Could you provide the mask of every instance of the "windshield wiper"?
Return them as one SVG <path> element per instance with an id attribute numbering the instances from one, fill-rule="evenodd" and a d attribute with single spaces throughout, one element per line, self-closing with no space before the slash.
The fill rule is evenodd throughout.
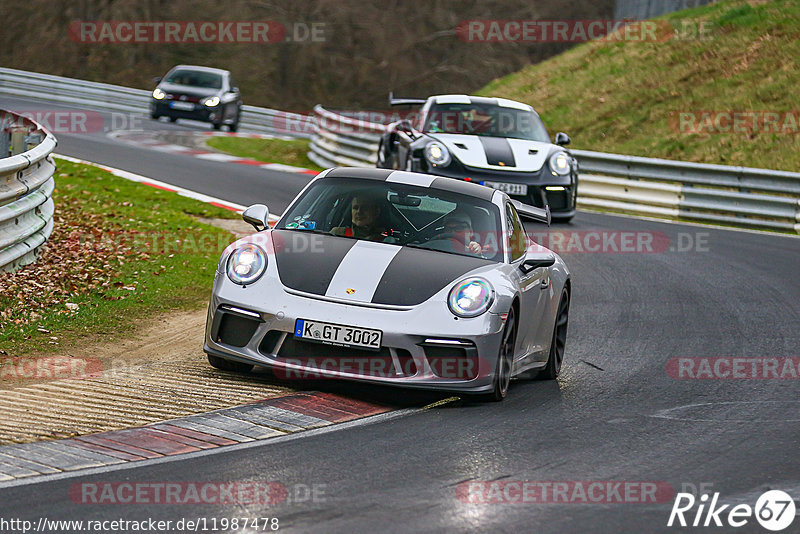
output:
<path id="1" fill-rule="evenodd" d="M 324 235 L 333 235 L 326 231 L 316 229 L 300 228 L 299 227 L 293 228 L 289 228 L 283 227 L 278 229 L 282 230 L 302 232 L 303 233 L 310 233 Z"/>

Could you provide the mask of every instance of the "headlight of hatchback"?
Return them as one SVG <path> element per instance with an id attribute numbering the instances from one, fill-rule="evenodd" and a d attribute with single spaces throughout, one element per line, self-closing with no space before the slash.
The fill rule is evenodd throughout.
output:
<path id="1" fill-rule="evenodd" d="M 267 258 L 265 253 L 261 247 L 253 244 L 247 244 L 237 248 L 229 257 L 227 267 L 227 274 L 230 280 L 237 284 L 244 285 L 249 285 L 259 279 L 266 269 L 267 263 Z"/>
<path id="2" fill-rule="evenodd" d="M 443 167 L 449 165 L 452 159 L 450 153 L 446 147 L 441 143 L 435 141 L 426 145 L 424 149 L 424 154 L 429 163 L 435 166 L 441 166 Z"/>
<path id="3" fill-rule="evenodd" d="M 552 155 L 549 160 L 549 165 L 554 175 L 564 176 L 569 174 L 571 169 L 570 168 L 569 157 L 567 153 L 559 151 Z"/>
<path id="4" fill-rule="evenodd" d="M 448 300 L 448 305 L 451 311 L 457 316 L 467 318 L 476 317 L 486 312 L 492 303 L 494 298 L 494 289 L 488 281 L 481 278 L 469 278 L 458 283 L 451 289 Z"/>
<path id="5" fill-rule="evenodd" d="M 157 87 L 153 92 L 152 95 L 154 99 L 160 100 L 165 98 L 166 97 L 166 93 Z"/>
<path id="6" fill-rule="evenodd" d="M 205 105 L 209 107 L 213 107 L 217 106 L 220 102 L 220 98 L 218 96 L 214 96 L 209 98 L 208 98 L 203 102 L 204 104 Z"/>

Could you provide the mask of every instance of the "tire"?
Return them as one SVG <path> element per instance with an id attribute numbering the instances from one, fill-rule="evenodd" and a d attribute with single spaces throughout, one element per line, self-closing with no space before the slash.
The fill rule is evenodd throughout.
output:
<path id="1" fill-rule="evenodd" d="M 514 348 L 517 332 L 517 323 L 513 306 L 509 311 L 505 326 L 502 335 L 500 348 L 498 352 L 498 358 L 497 367 L 494 374 L 493 385 L 493 390 L 489 393 L 480 396 L 480 399 L 486 402 L 501 402 L 506 397 L 511 378 Z"/>
<path id="2" fill-rule="evenodd" d="M 553 336 L 546 366 L 535 378 L 542 380 L 554 380 L 559 376 L 564 356 L 568 324 L 568 319 L 570 299 L 569 291 L 564 287 L 559 303 L 553 331 Z"/>
<path id="3" fill-rule="evenodd" d="M 253 369 L 253 365 L 231 360 L 229 360 L 209 354 L 207 354 L 208 360 L 211 366 L 221 370 L 243 373 L 249 372 Z"/>
<path id="4" fill-rule="evenodd" d="M 232 132 L 236 132 L 238 129 L 239 122 L 239 118 L 237 115 L 236 121 L 229 125 L 229 131 Z"/>
<path id="5" fill-rule="evenodd" d="M 154 120 L 159 120 L 159 119 L 161 115 L 158 114 L 153 112 L 153 113 L 150 114 L 150 118 Z"/>
<path id="6" fill-rule="evenodd" d="M 171 123 L 175 123 L 177 120 L 177 118 L 172 116 L 169 116 L 169 120 Z"/>
<path id="7" fill-rule="evenodd" d="M 570 216 L 568 217 L 554 217 L 552 218 L 552 222 L 557 223 L 561 223 L 565 224 L 571 222 L 574 216 Z"/>
<path id="8" fill-rule="evenodd" d="M 221 128 L 222 124 L 218 122 L 214 122 L 213 124 L 212 122 L 213 129 L 218 131 L 222 129 Z"/>

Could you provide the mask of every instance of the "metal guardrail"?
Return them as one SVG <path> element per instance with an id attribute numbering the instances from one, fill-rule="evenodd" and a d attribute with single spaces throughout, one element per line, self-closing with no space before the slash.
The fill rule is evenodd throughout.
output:
<path id="1" fill-rule="evenodd" d="M 577 207 L 582 208 L 643 215 L 662 218 L 689 220 L 800 233 L 800 173 L 732 166 L 714 165 L 604 153 L 572 149 L 572 153 L 578 159 L 581 172 Z M 313 116 L 315 126 L 308 157 L 322 167 L 343 166 L 375 166 L 379 138 L 387 126 L 335 113 L 316 105 Z"/>
<path id="2" fill-rule="evenodd" d="M 8 156 L 8 150 L 0 155 L 0 269 L 8 271 L 35 261 L 42 246 L 50 236 L 53 228 L 54 203 L 51 197 L 54 189 L 53 175 L 56 168 L 51 155 L 56 146 L 56 138 L 34 121 L 11 112 L 1 111 L 2 117 L 2 131 L 14 130 L 15 135 L 25 135 L 25 144 L 34 146 L 19 154 Z"/>
<path id="3" fill-rule="evenodd" d="M 149 117 L 150 91 L 102 83 L 0 67 L 0 94 L 45 100 L 84 108 L 131 113 L 140 113 Z M 310 137 L 310 134 L 299 128 L 292 128 L 292 124 L 308 120 L 304 115 L 247 105 L 243 105 L 240 123 L 240 127 L 251 131 L 289 137 Z"/>

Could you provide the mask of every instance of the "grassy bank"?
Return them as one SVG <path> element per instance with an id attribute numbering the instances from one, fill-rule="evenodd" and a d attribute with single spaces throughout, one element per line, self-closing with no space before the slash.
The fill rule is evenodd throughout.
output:
<path id="1" fill-rule="evenodd" d="M 481 90 L 480 94 L 511 98 L 532 104 L 540 113 L 551 133 L 565 130 L 573 139 L 573 147 L 643 156 L 797 171 L 800 167 L 800 114 L 796 99 L 800 53 L 800 3 L 789 0 L 762 1 L 728 0 L 716 4 L 675 13 L 663 18 L 676 32 L 662 42 L 590 42 L 506 77 L 495 80 Z M 734 130 L 727 114 L 756 112 L 758 120 L 743 114 L 739 132 Z"/>
<path id="2" fill-rule="evenodd" d="M 59 160 L 54 195 L 56 209 L 54 230 L 44 253 L 37 262 L 12 273 L 0 273 L 0 355 L 22 356 L 84 341 L 112 340 L 126 335 L 146 318 L 166 311 L 194 308 L 204 305 L 209 294 L 219 253 L 233 238 L 229 232 L 198 222 L 197 217 L 222 218 L 237 217 L 232 212 L 116 177 L 100 169 Z"/>
<path id="3" fill-rule="evenodd" d="M 319 171 L 323 170 L 311 161 L 307 156 L 310 142 L 304 139 L 290 140 L 246 138 L 240 137 L 215 136 L 207 139 L 207 145 L 217 150 L 239 157 L 245 157 L 269 163 L 279 163 Z"/>

